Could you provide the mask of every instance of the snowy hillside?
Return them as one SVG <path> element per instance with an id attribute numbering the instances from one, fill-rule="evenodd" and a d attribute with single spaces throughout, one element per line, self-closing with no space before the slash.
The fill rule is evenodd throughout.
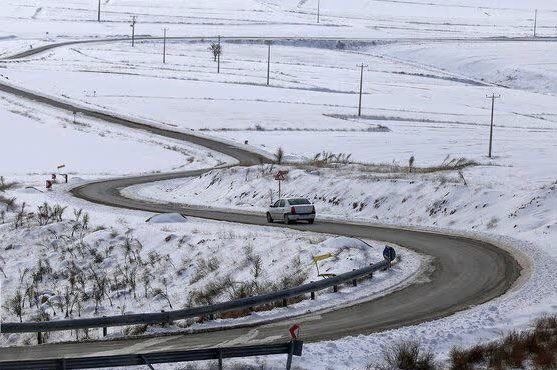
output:
<path id="1" fill-rule="evenodd" d="M 316 204 L 317 219 L 380 224 L 403 229 L 417 227 L 445 235 L 477 238 L 509 251 L 522 267 L 520 278 L 506 294 L 447 317 L 372 334 L 306 344 L 299 369 L 376 369 L 391 344 L 415 339 L 446 368 L 453 347 L 469 347 L 498 339 L 502 333 L 528 328 L 533 319 L 557 313 L 557 1 L 538 0 L 102 0 L 98 23 L 97 0 L 7 0 L 0 5 L 0 83 L 9 86 L 0 92 L 0 236 L 1 320 L 14 322 L 94 317 L 194 307 L 282 289 L 318 279 L 312 256 L 332 253 L 320 266 L 329 273 L 343 273 L 382 259 L 382 243 L 281 228 L 168 216 L 92 203 L 72 196 L 71 189 L 89 182 L 124 176 L 196 170 L 196 176 L 111 189 L 113 193 L 154 203 L 222 208 L 245 211 L 262 216 L 277 195 L 276 170 L 289 170 L 281 194 L 306 197 Z M 320 311 L 355 305 L 411 284 L 422 284 L 437 267 L 436 261 L 395 245 L 401 257 L 393 267 L 354 287 L 342 287 L 340 294 L 321 292 L 317 302 L 292 301 L 290 305 L 243 315 L 223 315 L 214 320 L 183 320 L 170 327 L 136 326 L 110 330 L 109 337 L 223 327 L 312 313 L 319 320 Z M 69 104 L 141 122 L 151 126 L 214 139 L 216 143 L 275 159 L 277 163 L 239 167 L 236 159 L 201 146 L 52 107 L 8 93 L 13 86 Z M 231 360 L 231 366 L 282 369 L 282 359 Z M 0 335 L 0 347 L 35 344 L 34 335 Z M 85 40 L 99 42 L 67 44 L 13 60 L 8 57 L 55 43 Z M 51 191 L 44 188 L 52 173 L 69 173 L 68 185 L 59 176 Z M 70 331 L 47 337 L 50 342 L 72 340 Z M 491 113 L 494 117 L 492 156 L 488 157 Z M 98 332 L 83 331 L 78 338 L 98 339 Z M 136 19 L 134 47 L 130 41 L 132 16 Z M 531 361 L 512 368 L 542 369 Z M 184 366 L 171 364 L 159 368 L 181 370 Z M 223 53 L 218 57 L 211 52 L 218 45 Z M 170 38 L 162 42 L 163 28 Z"/>

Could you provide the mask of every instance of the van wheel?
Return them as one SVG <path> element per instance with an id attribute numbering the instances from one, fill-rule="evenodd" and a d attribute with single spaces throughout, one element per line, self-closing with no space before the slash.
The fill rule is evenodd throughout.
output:
<path id="1" fill-rule="evenodd" d="M 269 223 L 273 223 L 273 220 L 269 212 L 268 214 L 267 212 L 266 216 L 268 224 Z"/>
<path id="2" fill-rule="evenodd" d="M 309 219 L 308 222 L 309 224 L 313 224 L 314 223 L 314 219 Z"/>

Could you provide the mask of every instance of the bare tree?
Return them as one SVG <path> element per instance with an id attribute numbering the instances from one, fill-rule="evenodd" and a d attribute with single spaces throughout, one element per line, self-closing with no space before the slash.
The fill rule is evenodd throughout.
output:
<path id="1" fill-rule="evenodd" d="M 412 171 L 414 165 L 415 159 L 416 158 L 412 155 L 409 160 L 409 172 L 413 172 Z"/>
<path id="2" fill-rule="evenodd" d="M 284 150 L 281 148 L 283 147 L 279 147 L 276 152 L 275 155 L 276 163 L 281 165 L 284 159 Z"/>
<path id="3" fill-rule="evenodd" d="M 215 63 L 216 62 L 218 57 L 222 55 L 222 44 L 219 42 L 211 42 L 209 49 L 212 53 L 214 58 Z"/>

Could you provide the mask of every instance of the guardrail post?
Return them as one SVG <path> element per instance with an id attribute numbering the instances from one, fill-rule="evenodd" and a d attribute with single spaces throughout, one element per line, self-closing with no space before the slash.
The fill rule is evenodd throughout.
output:
<path id="1" fill-rule="evenodd" d="M 313 290 L 310 294 L 311 300 L 315 300 L 316 298 L 315 292 Z"/>
<path id="2" fill-rule="evenodd" d="M 223 370 L 223 352 L 221 348 L 219 348 L 218 351 L 218 368 L 219 370 Z"/>
<path id="3" fill-rule="evenodd" d="M 286 366 L 286 370 L 291 370 L 292 363 L 294 350 L 294 343 L 295 342 L 291 341 L 288 346 L 288 354 Z"/>
<path id="4" fill-rule="evenodd" d="M 41 334 L 41 332 L 37 332 L 37 341 L 39 345 L 42 344 L 43 344 L 42 332 Z"/>
<path id="5" fill-rule="evenodd" d="M 107 335 L 107 327 L 103 327 L 102 329 L 102 333 L 103 337 L 106 337 Z M 107 316 L 103 316 L 103 318 L 105 317 Z"/>
<path id="6" fill-rule="evenodd" d="M 210 314 L 209 315 L 209 320 L 214 321 L 215 319 L 215 315 L 216 314 L 212 313 Z"/>
<path id="7" fill-rule="evenodd" d="M 145 356 L 146 355 L 140 355 L 140 357 L 145 364 L 146 365 L 148 366 L 150 370 L 155 370 L 151 363 L 148 360 Z"/>
<path id="8" fill-rule="evenodd" d="M 282 303 L 283 307 L 287 307 L 288 305 L 287 299 L 285 297 L 282 301 Z"/>
<path id="9" fill-rule="evenodd" d="M 333 292 L 336 293 L 338 292 L 338 285 L 334 285 L 333 288 Z"/>
<path id="10" fill-rule="evenodd" d="M 357 285 L 357 280 L 355 277 L 352 282 L 352 284 L 355 288 Z M 355 269 L 351 270 L 354 271 L 355 271 Z"/>

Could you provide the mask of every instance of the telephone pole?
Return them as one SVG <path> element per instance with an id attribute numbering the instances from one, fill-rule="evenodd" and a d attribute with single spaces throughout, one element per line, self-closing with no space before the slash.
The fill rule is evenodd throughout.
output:
<path id="1" fill-rule="evenodd" d="M 495 99 L 499 98 L 502 96 L 493 94 L 490 96 L 485 96 L 488 98 L 492 100 L 491 115 L 490 133 L 489 142 L 489 148 L 488 157 L 492 159 L 492 147 L 493 135 L 494 117 L 494 113 Z"/>
<path id="2" fill-rule="evenodd" d="M 267 71 L 267 86 L 269 86 L 270 82 L 270 67 L 271 49 L 271 40 L 267 41 L 268 46 L 268 50 Z"/>
<path id="3" fill-rule="evenodd" d="M 317 22 L 319 25 L 320 21 L 320 0 L 317 0 Z"/>
<path id="4" fill-rule="evenodd" d="M 368 66 L 363 64 L 357 66 L 361 68 L 360 85 L 359 96 L 358 115 L 359 116 L 361 116 L 362 104 L 363 83 L 363 78 L 364 68 Z"/>
<path id="5" fill-rule="evenodd" d="M 131 26 L 132 30 L 132 47 L 134 47 L 135 41 L 135 32 L 136 16 L 132 16 L 132 22 Z"/>
<path id="6" fill-rule="evenodd" d="M 166 40 L 167 28 L 163 28 L 163 64 L 167 63 L 166 62 Z"/>
<path id="7" fill-rule="evenodd" d="M 535 12 L 534 25 L 534 37 L 538 36 L 536 35 L 537 27 L 537 14 L 538 10 L 536 8 Z"/>
<path id="8" fill-rule="evenodd" d="M 101 0 L 98 0 L 98 8 L 97 17 L 98 15 L 97 19 L 99 23 L 101 20 Z"/>

